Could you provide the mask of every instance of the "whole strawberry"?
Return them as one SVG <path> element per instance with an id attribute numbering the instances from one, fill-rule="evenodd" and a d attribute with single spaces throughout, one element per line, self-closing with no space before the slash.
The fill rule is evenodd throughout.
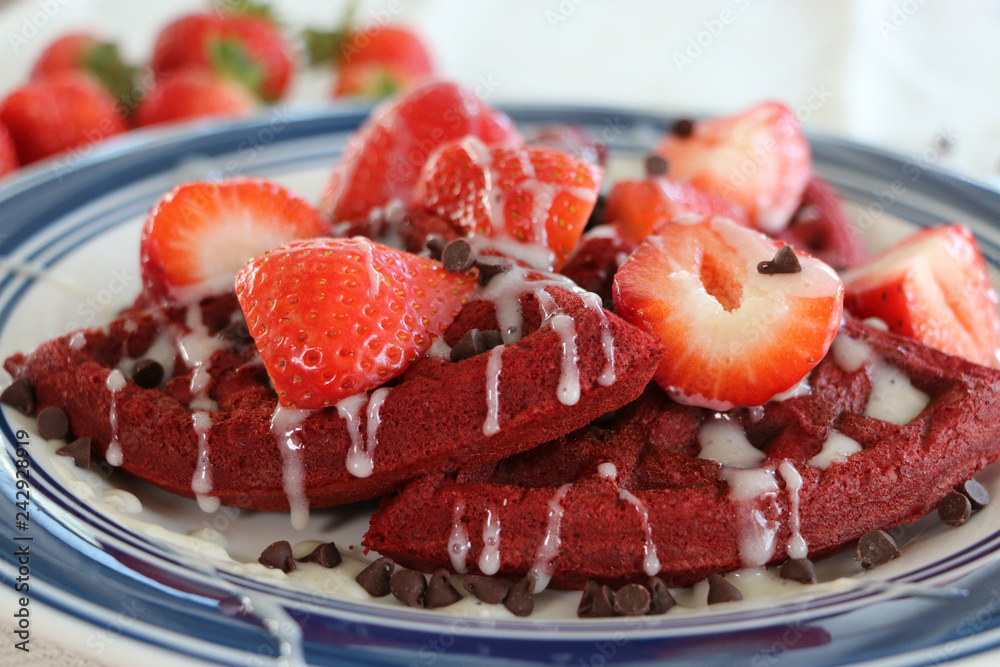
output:
<path id="1" fill-rule="evenodd" d="M 19 165 L 15 147 L 13 140 L 6 127 L 0 122 L 0 177 L 12 172 L 17 169 Z"/>
<path id="2" fill-rule="evenodd" d="M 76 72 L 65 72 L 27 83 L 10 94 L 0 105 L 0 122 L 6 124 L 14 141 L 21 164 L 28 164 L 71 149 L 87 146 L 129 129 L 112 96 L 89 76 Z"/>
<path id="3" fill-rule="evenodd" d="M 237 273 L 236 293 L 251 333 L 282 405 L 302 409 L 323 408 L 350 396 L 375 388 L 401 373 L 428 350 L 434 338 L 444 333 L 476 285 L 475 273 L 454 274 L 445 271 L 439 262 L 377 244 L 361 236 L 347 239 L 319 239 L 291 242 L 258 256 Z"/>
<path id="4" fill-rule="evenodd" d="M 138 127 L 211 116 L 236 117 L 248 114 L 260 106 L 257 98 L 241 84 L 208 70 L 190 69 L 176 72 L 157 82 L 137 108 L 135 120 Z"/>
<path id="5" fill-rule="evenodd" d="M 103 41 L 89 33 L 73 32 L 62 36 L 47 47 L 35 62 L 31 74 L 31 80 L 37 80 L 67 72 L 80 72 L 94 77 L 117 101 L 124 112 L 130 111 L 138 101 L 135 85 L 135 68 L 124 62 L 115 43 Z"/>
<path id="6" fill-rule="evenodd" d="M 157 37 L 152 58 L 152 68 L 158 79 L 185 68 L 208 69 L 243 82 L 265 101 L 273 101 L 281 98 L 288 89 L 294 70 L 294 61 L 291 49 L 278 27 L 265 12 L 254 9 L 221 9 L 214 13 L 197 13 L 182 17 L 166 26 Z"/>

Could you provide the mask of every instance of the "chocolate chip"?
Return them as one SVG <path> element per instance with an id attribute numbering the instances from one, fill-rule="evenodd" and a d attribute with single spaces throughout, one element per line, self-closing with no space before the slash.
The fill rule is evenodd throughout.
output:
<path id="1" fill-rule="evenodd" d="M 442 255 L 442 262 L 446 271 L 453 273 L 463 273 L 471 269 L 476 262 L 476 258 L 471 245 L 466 239 L 457 239 L 445 245 Z"/>
<path id="2" fill-rule="evenodd" d="M 245 320 L 241 318 L 231 323 L 219 332 L 218 336 L 223 339 L 232 343 L 240 345 L 246 345 L 253 342 L 248 326 Z"/>
<path id="3" fill-rule="evenodd" d="M 342 557 L 334 542 L 327 542 L 317 546 L 305 557 L 298 559 L 301 562 L 311 562 L 319 564 L 322 568 L 333 568 L 339 566 L 342 562 Z"/>
<path id="4" fill-rule="evenodd" d="M 40 411 L 37 418 L 38 431 L 43 438 L 51 440 L 63 438 L 69 433 L 69 422 L 68 417 L 62 409 L 54 406 L 49 406 Z"/>
<path id="5" fill-rule="evenodd" d="M 361 571 L 356 577 L 356 581 L 367 593 L 373 597 L 383 597 L 391 593 L 390 582 L 391 575 L 395 569 L 395 563 L 390 559 L 386 557 L 381 557 Z"/>
<path id="6" fill-rule="evenodd" d="M 31 416 L 35 414 L 36 406 L 36 401 L 33 387 L 29 379 L 21 377 L 17 379 L 0 393 L 0 402 L 16 409 L 24 415 Z"/>
<path id="7" fill-rule="evenodd" d="M 492 329 L 488 330 L 480 331 L 480 339 L 482 348 L 482 352 L 488 351 L 498 346 L 503 344 L 502 334 L 497 330 Z"/>
<path id="8" fill-rule="evenodd" d="M 984 486 L 974 479 L 970 479 L 957 487 L 956 490 L 965 496 L 970 500 L 971 507 L 973 511 L 979 510 L 989 504 L 990 497 L 988 492 Z"/>
<path id="9" fill-rule="evenodd" d="M 431 257 L 439 261 L 442 259 L 443 253 L 447 243 L 445 239 L 439 235 L 435 234 L 429 234 L 426 238 L 424 244 L 430 253 Z"/>
<path id="10" fill-rule="evenodd" d="M 707 601 L 709 605 L 721 603 L 740 601 L 743 597 L 739 589 L 730 582 L 723 576 L 719 574 L 712 574 L 708 576 L 709 589 Z"/>
<path id="11" fill-rule="evenodd" d="M 478 281 L 481 286 L 485 286 L 496 276 L 512 269 L 513 263 L 508 259 L 501 257 L 489 255 L 476 257 L 475 265 L 479 270 L 479 274 Z"/>
<path id="12" fill-rule="evenodd" d="M 881 565 L 901 555 L 895 541 L 885 531 L 875 530 L 864 534 L 859 540 L 855 560 L 860 561 L 863 567 L 868 568 Z"/>
<path id="13" fill-rule="evenodd" d="M 625 585 L 616 592 L 613 605 L 614 610 L 618 615 L 625 616 L 634 616 L 645 615 L 651 607 L 651 595 L 649 590 L 642 585 L 633 583 Z"/>
<path id="14" fill-rule="evenodd" d="M 781 578 L 807 584 L 813 584 L 817 583 L 817 579 L 813 563 L 807 559 L 789 559 L 783 563 L 780 569 L 779 574 Z"/>
<path id="15" fill-rule="evenodd" d="M 971 514 L 972 508 L 970 499 L 964 495 L 955 491 L 951 491 L 938 503 L 937 512 L 940 520 L 947 525 L 952 526 L 960 526 L 968 519 Z"/>
<path id="16" fill-rule="evenodd" d="M 511 588 L 511 584 L 508 581 L 480 575 L 468 575 L 464 578 L 463 586 L 467 591 L 479 600 L 488 604 L 498 604 L 503 602 Z"/>
<path id="17" fill-rule="evenodd" d="M 423 574 L 414 570 L 401 570 L 392 574 L 390 578 L 390 589 L 394 597 L 410 607 L 423 607 L 427 583 Z"/>
<path id="18" fill-rule="evenodd" d="M 448 606 L 457 602 L 462 599 L 462 595 L 455 589 L 450 580 L 450 575 L 445 569 L 439 569 L 431 575 L 427 588 L 424 600 L 426 608 L 431 609 Z"/>
<path id="19" fill-rule="evenodd" d="M 661 176 L 667 173 L 669 165 L 667 160 L 663 157 L 659 155 L 654 154 L 648 156 L 645 161 L 645 167 L 646 175 L 650 177 Z"/>
<path id="20" fill-rule="evenodd" d="M 683 138 L 689 137 L 693 132 L 694 126 L 694 122 L 689 119 L 682 118 L 675 121 L 671 128 L 671 132 L 678 137 Z"/>
<path id="21" fill-rule="evenodd" d="M 653 577 L 647 582 L 646 586 L 649 590 L 651 595 L 650 606 L 648 612 L 651 615 L 657 615 L 665 613 L 671 608 L 676 605 L 676 601 L 661 578 L 657 577 Z"/>
<path id="22" fill-rule="evenodd" d="M 70 443 L 57 450 L 56 454 L 62 456 L 72 457 L 76 467 L 87 469 L 89 467 L 91 455 L 91 439 L 88 437 L 82 437 L 74 440 Z"/>
<path id="23" fill-rule="evenodd" d="M 132 381 L 138 386 L 145 389 L 152 389 L 158 387 L 164 379 L 164 367 L 158 362 L 151 359 L 141 359 L 135 364 L 132 375 Z"/>
<path id="24" fill-rule="evenodd" d="M 291 546 L 287 540 L 281 540 L 273 543 L 264 549 L 258 559 L 258 562 L 268 568 L 279 569 L 287 574 L 297 568 L 293 555 Z"/>
<path id="25" fill-rule="evenodd" d="M 585 231 L 588 231 L 596 226 L 604 224 L 605 220 L 606 206 L 606 196 L 602 194 L 599 194 L 585 226 Z"/>
<path id="26" fill-rule="evenodd" d="M 535 580 L 533 576 L 529 575 L 520 580 L 511 587 L 507 595 L 503 601 L 504 606 L 514 615 L 520 617 L 527 617 L 533 612 L 534 606 L 534 599 L 533 592 Z"/>
<path id="27" fill-rule="evenodd" d="M 483 351 L 480 331 L 477 329 L 470 329 L 464 333 L 460 339 L 452 349 L 450 355 L 450 361 L 457 362 L 478 355 Z"/>
<path id="28" fill-rule="evenodd" d="M 608 586 L 599 584 L 592 580 L 588 580 L 585 585 L 577 611 L 578 617 L 607 617 L 614 616 L 614 592 Z"/>
<path id="29" fill-rule="evenodd" d="M 776 253 L 773 259 L 769 261 L 763 261 L 757 264 L 757 271 L 762 274 L 768 275 L 797 273 L 802 271 L 800 263 L 791 246 L 784 244 Z"/>

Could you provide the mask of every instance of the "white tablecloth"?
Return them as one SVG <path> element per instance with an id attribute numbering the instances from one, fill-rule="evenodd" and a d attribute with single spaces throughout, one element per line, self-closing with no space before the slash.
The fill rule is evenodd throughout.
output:
<path id="1" fill-rule="evenodd" d="M 359 17 L 403 22 L 417 27 L 430 40 L 441 75 L 475 85 L 495 103 L 528 101 L 609 105 L 687 113 L 726 113 L 764 98 L 780 98 L 795 108 L 806 128 L 862 141 L 945 166 L 982 181 L 1000 184 L 1000 86 L 996 85 L 1000 64 L 1000 2 L 989 0 L 719 0 L 694 3 L 680 0 L 517 0 L 469 2 L 465 0 L 375 1 L 361 3 Z M 36 55 L 51 41 L 69 29 L 90 29 L 119 41 L 131 58 L 147 58 L 156 32 L 168 19 L 205 4 L 198 0 L 0 0 L 0 95 L 24 80 Z M 54 636 L 43 609 L 37 610 L 32 654 L 11 653 L 7 599 L 0 593 L 0 664 L 99 664 L 137 664 L 112 644 L 97 657 L 86 632 L 77 633 L 79 655 L 61 652 L 68 635 Z M 291 31 L 309 25 L 331 25 L 342 14 L 342 2 L 273 1 Z M 293 100 L 321 100 L 331 81 L 322 74 L 303 77 L 295 86 Z M 988 658 L 966 664 L 997 664 Z"/>

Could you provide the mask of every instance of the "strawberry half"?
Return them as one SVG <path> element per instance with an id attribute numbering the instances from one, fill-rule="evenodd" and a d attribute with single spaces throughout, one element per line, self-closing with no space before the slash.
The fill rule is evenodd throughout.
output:
<path id="1" fill-rule="evenodd" d="M 361 237 L 342 239 L 318 239 L 292 242 L 254 258 L 236 276 L 236 292 L 251 332 L 282 405 L 303 409 L 323 408 L 349 396 L 375 388 L 401 373 L 428 350 L 434 338 L 443 334 L 476 286 L 475 273 L 453 274 L 444 270 L 440 262 L 396 250 Z"/>
<path id="2" fill-rule="evenodd" d="M 624 236 L 632 241 L 639 242 L 661 224 L 683 214 L 695 214 L 705 217 L 726 217 L 746 226 L 750 225 L 741 210 L 720 197 L 700 190 L 687 183 L 674 182 L 662 176 L 651 176 L 641 180 L 627 180 L 616 182 L 606 198 L 605 221 L 609 223 L 618 223 Z"/>
<path id="3" fill-rule="evenodd" d="M 810 149 L 793 112 L 781 103 L 767 102 L 730 117 L 698 121 L 691 124 L 678 124 L 654 150 L 669 163 L 668 176 L 673 180 L 688 182 L 698 189 L 723 197 L 742 207 L 753 226 L 770 234 L 777 233 L 787 226 L 800 201 L 811 171 Z"/>
<path id="4" fill-rule="evenodd" d="M 150 212 L 144 226 L 141 243 L 141 271 L 146 292 L 156 301 L 189 302 L 231 290 L 236 272 L 249 260 L 264 251 L 291 240 L 321 236 L 330 234 L 330 223 L 305 200 L 280 186 L 263 180 L 249 179 L 221 184 L 198 182 L 180 185 L 167 194 Z"/>
<path id="5" fill-rule="evenodd" d="M 453 83 L 435 82 L 423 85 L 403 97 L 386 101 L 376 109 L 365 123 L 350 139 L 343 157 L 335 166 L 323 198 L 322 210 L 336 221 L 366 220 L 371 210 L 393 201 L 409 204 L 422 167 L 433 151 L 443 144 L 471 135 L 478 137 L 487 145 L 520 145 L 520 135 L 507 116 L 486 106 L 471 90 Z"/>
<path id="6" fill-rule="evenodd" d="M 923 230 L 876 255 L 863 264 L 843 273 L 846 292 L 845 307 L 858 318 L 876 317 L 884 321 L 892 331 L 914 338 L 933 347 L 983 365 L 1000 367 L 1000 319 L 997 308 L 998 297 L 992 286 L 986 264 L 970 231 L 963 226 L 951 225 Z"/>
<path id="7" fill-rule="evenodd" d="M 530 147 L 489 149 L 477 138 L 470 137 L 440 147 L 425 164 L 415 189 L 414 204 L 449 220 L 467 235 L 481 235 L 502 241 L 509 240 L 541 248 L 542 252 L 525 254 L 505 243 L 497 247 L 499 251 L 515 254 L 537 268 L 559 270 L 577 244 L 596 201 L 603 173 L 598 165 L 552 150 Z"/>
<path id="8" fill-rule="evenodd" d="M 759 405 L 794 386 L 824 357 L 841 322 L 843 285 L 834 271 L 817 259 L 783 250 L 776 256 L 777 244 L 766 236 L 725 219 L 688 216 L 663 225 L 650 235 L 620 268 L 614 280 L 614 310 L 626 320 L 661 338 L 667 353 L 653 379 L 678 402 L 719 410 Z"/>

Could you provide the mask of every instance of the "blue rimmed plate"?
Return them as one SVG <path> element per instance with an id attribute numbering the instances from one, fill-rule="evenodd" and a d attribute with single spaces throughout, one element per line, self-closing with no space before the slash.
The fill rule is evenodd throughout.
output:
<path id="1" fill-rule="evenodd" d="M 309 530 L 296 535 L 285 516 L 223 509 L 206 515 L 194 505 L 117 474 L 77 471 L 34 431 L 33 422 L 5 408 L 0 425 L 6 447 L 0 480 L 5 496 L 16 502 L 17 459 L 30 465 L 31 511 L 27 529 L 19 529 L 14 505 L 0 517 L 6 535 L 31 537 L 32 596 L 78 619 L 161 649 L 166 660 L 181 664 L 193 658 L 228 664 L 306 661 L 310 664 L 503 664 L 526 660 L 568 665 L 669 660 L 678 664 L 824 665 L 867 660 L 882 664 L 919 665 L 1000 648 L 1000 594 L 988 584 L 1000 568 L 993 563 L 1000 550 L 1000 509 L 990 505 L 957 531 L 928 519 L 896 531 L 905 557 L 861 575 L 847 554 L 821 563 L 821 576 L 830 583 L 810 588 L 787 584 L 733 606 L 678 609 L 665 616 L 634 619 L 576 619 L 577 594 L 549 591 L 539 596 L 534 616 L 522 620 L 467 599 L 445 612 L 413 611 L 393 601 L 368 599 L 351 581 L 368 559 L 358 546 L 372 505 L 315 511 Z M 0 187 L 0 358 L 76 328 L 102 325 L 138 294 L 138 234 L 146 211 L 171 186 L 185 180 L 256 174 L 280 181 L 316 202 L 331 165 L 367 109 L 286 113 L 279 110 L 233 125 L 202 124 L 159 133 L 130 135 L 80 158 L 72 170 L 50 163 Z M 812 142 L 817 169 L 848 197 L 854 217 L 870 246 L 879 247 L 917 226 L 956 221 L 971 227 L 994 266 L 1000 258 L 1000 194 L 935 169 L 933 154 L 908 160 L 834 139 L 815 137 Z M 674 119 L 611 109 L 524 107 L 509 110 L 519 125 L 569 121 L 593 130 L 617 156 L 612 169 L 629 170 Z M 348 553 L 344 567 L 330 571 L 305 568 L 289 577 L 254 564 L 262 547 L 275 540 L 334 540 Z M 13 585 L 18 563 L 7 549 L 1 571 L 6 585 Z M 923 597 L 947 584 L 969 591 L 968 597 Z M 980 478 L 1000 496 L 1000 471 L 989 469 Z"/>

